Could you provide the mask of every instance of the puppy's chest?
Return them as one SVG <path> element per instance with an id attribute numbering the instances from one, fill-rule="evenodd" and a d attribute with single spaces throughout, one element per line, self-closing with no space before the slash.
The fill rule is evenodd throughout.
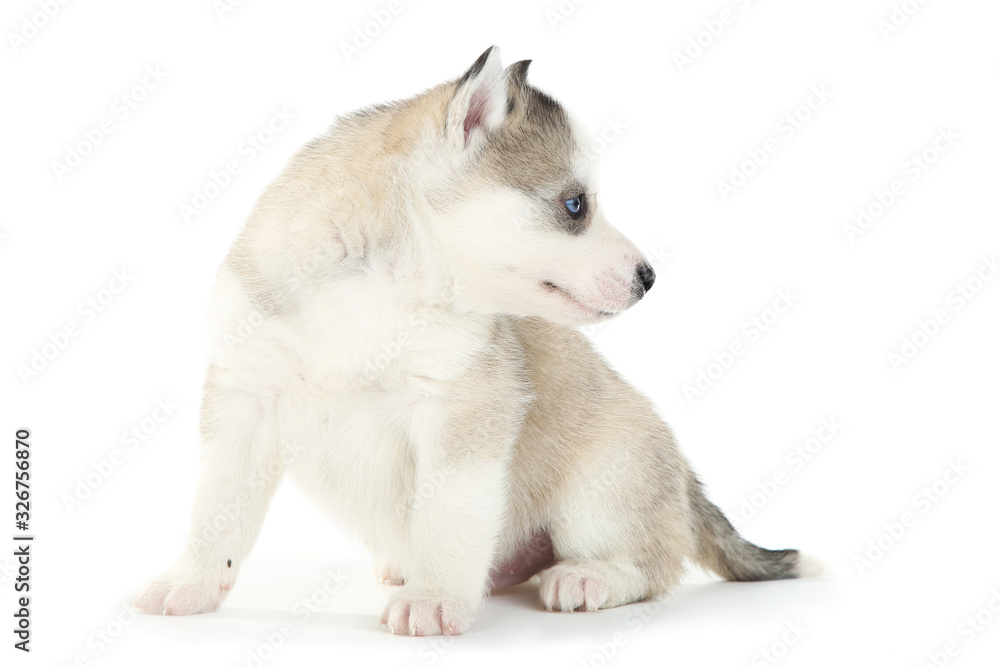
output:
<path id="1" fill-rule="evenodd" d="M 395 388 L 411 384 L 412 379 L 446 382 L 459 376 L 475 363 L 490 343 L 493 327 L 492 319 L 458 313 L 452 308 L 445 291 L 440 296 L 402 280 L 367 276 L 343 279 L 318 292 L 306 302 L 298 324 L 300 331 L 297 342 L 309 378 L 316 384 L 333 389 Z"/>

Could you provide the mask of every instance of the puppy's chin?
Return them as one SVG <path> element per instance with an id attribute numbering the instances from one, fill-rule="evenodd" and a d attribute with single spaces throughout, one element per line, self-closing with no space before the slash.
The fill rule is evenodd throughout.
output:
<path id="1" fill-rule="evenodd" d="M 603 304 L 593 304 L 578 296 L 574 291 L 560 287 L 547 281 L 540 284 L 540 290 L 544 297 L 544 304 L 539 316 L 562 325 L 571 326 L 578 326 L 591 325 L 605 321 L 620 313 L 623 309 L 608 307 Z"/>
<path id="2" fill-rule="evenodd" d="M 577 327 L 597 324 L 608 320 L 620 314 L 620 312 L 606 311 L 593 308 L 575 303 L 553 302 L 551 299 L 544 302 L 535 304 L 520 315 L 536 317 L 567 327 Z"/>
<path id="3" fill-rule="evenodd" d="M 565 312 L 557 313 L 551 312 L 547 319 L 562 325 L 572 327 L 588 326 L 598 324 L 609 320 L 620 314 L 616 312 L 593 310 L 585 313 L 577 312 Z"/>

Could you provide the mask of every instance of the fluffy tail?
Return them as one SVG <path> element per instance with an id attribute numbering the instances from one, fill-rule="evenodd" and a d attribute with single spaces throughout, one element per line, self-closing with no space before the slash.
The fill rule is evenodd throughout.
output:
<path id="1" fill-rule="evenodd" d="M 799 551 L 794 549 L 770 550 L 759 547 L 742 538 L 718 507 L 705 497 L 701 483 L 693 477 L 689 491 L 696 529 L 697 545 L 696 561 L 703 567 L 730 581 L 758 581 L 795 578 L 810 574 Z"/>

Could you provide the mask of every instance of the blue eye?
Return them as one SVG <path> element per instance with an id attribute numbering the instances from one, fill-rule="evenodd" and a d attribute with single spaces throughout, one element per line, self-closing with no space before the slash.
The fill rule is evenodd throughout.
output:
<path id="1" fill-rule="evenodd" d="M 569 213 L 574 216 L 579 215 L 582 209 L 582 201 L 581 196 L 575 196 L 564 201 L 565 206 Z"/>

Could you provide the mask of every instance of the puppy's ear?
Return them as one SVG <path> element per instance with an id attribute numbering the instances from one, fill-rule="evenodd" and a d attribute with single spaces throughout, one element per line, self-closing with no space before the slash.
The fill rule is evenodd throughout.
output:
<path id="1" fill-rule="evenodd" d="M 517 89 L 523 88 L 526 84 L 526 79 L 531 60 L 522 60 L 510 65 L 507 69 L 507 74 L 512 86 Z"/>
<path id="2" fill-rule="evenodd" d="M 499 47 L 492 46 L 480 56 L 459 80 L 457 90 L 448 105 L 446 127 L 449 144 L 459 150 L 465 150 L 478 144 L 490 133 L 499 128 L 508 113 L 508 97 L 507 74 L 501 66 Z"/>

